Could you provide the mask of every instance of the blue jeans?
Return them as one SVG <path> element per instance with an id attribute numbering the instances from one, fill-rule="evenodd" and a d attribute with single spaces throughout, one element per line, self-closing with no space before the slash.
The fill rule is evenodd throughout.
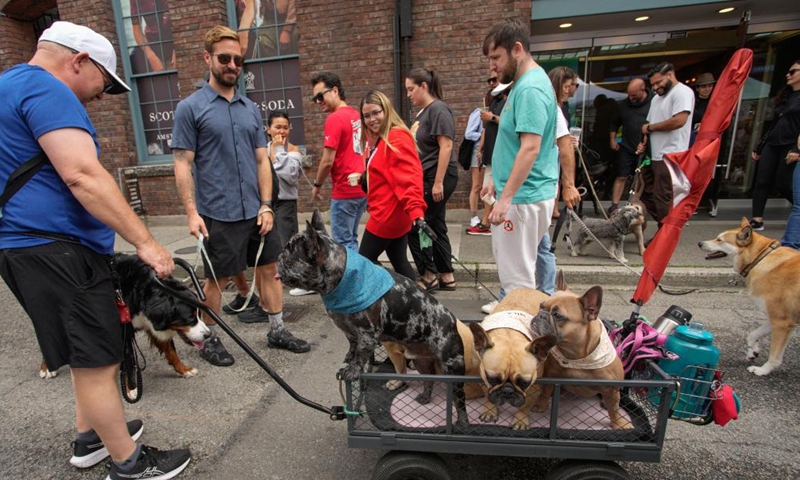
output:
<path id="1" fill-rule="evenodd" d="M 366 207 L 366 197 L 362 198 L 337 200 L 331 200 L 330 220 L 331 222 L 331 235 L 333 240 L 341 245 L 358 253 L 358 226 Z"/>
<path id="2" fill-rule="evenodd" d="M 793 202 L 793 206 L 787 221 L 787 225 L 785 233 L 781 240 L 782 245 L 800 250 L 800 169 L 795 165 L 793 176 L 792 194 Z"/>
<path id="3" fill-rule="evenodd" d="M 552 295 L 555 289 L 556 271 L 556 259 L 555 254 L 550 251 L 551 247 L 551 241 L 549 232 L 545 232 L 538 246 L 535 275 L 536 279 L 537 289 L 548 295 Z"/>

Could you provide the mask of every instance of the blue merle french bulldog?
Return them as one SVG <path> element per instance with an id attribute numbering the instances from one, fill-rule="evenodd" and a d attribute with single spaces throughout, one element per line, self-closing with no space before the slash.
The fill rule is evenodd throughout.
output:
<path id="1" fill-rule="evenodd" d="M 307 222 L 306 229 L 291 238 L 278 259 L 278 273 L 286 286 L 315 291 L 321 294 L 328 314 L 336 327 L 343 331 L 351 346 L 344 360 L 345 366 L 340 373 L 345 381 L 357 381 L 365 365 L 379 342 L 394 342 L 404 346 L 407 358 L 413 358 L 420 373 L 433 374 L 436 366 L 445 375 L 465 375 L 464 345 L 458 332 L 455 316 L 434 298 L 420 289 L 412 280 L 389 271 L 372 263 L 364 257 L 338 244 L 327 234 L 321 215 L 315 209 L 311 222 Z M 456 383 L 455 388 L 458 422 L 461 426 L 467 423 L 463 383 Z M 422 404 L 430 402 L 432 384 L 426 383 L 424 390 L 417 399 Z"/>

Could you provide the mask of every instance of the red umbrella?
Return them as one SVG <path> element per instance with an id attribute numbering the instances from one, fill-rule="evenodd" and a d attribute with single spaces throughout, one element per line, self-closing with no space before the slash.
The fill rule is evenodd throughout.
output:
<path id="1" fill-rule="evenodd" d="M 695 142 L 689 150 L 665 155 L 664 160 L 672 161 L 683 173 L 690 184 L 688 195 L 672 208 L 646 250 L 643 257 L 644 269 L 632 300 L 640 306 L 648 301 L 663 275 L 679 241 L 683 226 L 694 213 L 711 178 L 718 156 L 722 134 L 727 128 L 751 68 L 753 53 L 750 49 L 739 49 L 734 54 L 726 67 L 721 74 L 713 91 L 705 114 L 699 128 Z"/>

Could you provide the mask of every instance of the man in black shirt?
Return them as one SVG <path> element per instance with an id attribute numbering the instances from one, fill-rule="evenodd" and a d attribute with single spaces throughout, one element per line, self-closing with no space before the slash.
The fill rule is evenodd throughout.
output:
<path id="1" fill-rule="evenodd" d="M 646 120 L 652 97 L 648 91 L 644 79 L 636 78 L 629 82 L 627 89 L 628 98 L 618 102 L 617 112 L 610 125 L 610 149 L 617 152 L 616 161 L 616 176 L 612 190 L 612 204 L 609 210 L 610 214 L 616 209 L 621 199 L 625 185 L 628 179 L 634 172 L 638 164 L 638 156 L 635 152 L 638 144 L 642 138 L 641 129 Z M 622 141 L 618 143 L 616 139 L 617 130 L 622 126 Z"/>

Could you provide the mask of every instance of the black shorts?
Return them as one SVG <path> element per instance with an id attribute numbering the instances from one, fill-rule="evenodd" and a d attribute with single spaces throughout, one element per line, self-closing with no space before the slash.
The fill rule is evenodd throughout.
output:
<path id="1" fill-rule="evenodd" d="M 279 234 L 274 226 L 264 237 L 264 244 L 261 256 L 256 263 L 256 258 L 261 239 L 258 226 L 255 219 L 232 222 L 224 222 L 202 216 L 210 237 L 204 240 L 204 244 L 212 263 L 214 276 L 206 261 L 203 257 L 204 269 L 206 278 L 217 278 L 234 276 L 243 271 L 248 267 L 266 265 L 276 262 L 281 251 Z"/>
<path id="2" fill-rule="evenodd" d="M 0 251 L 0 274 L 32 321 L 39 345 L 48 369 L 54 371 L 67 363 L 73 368 L 95 368 L 121 363 L 123 350 L 122 331 L 107 255 L 99 254 L 84 246 L 65 242 L 54 242 L 45 245 Z"/>
<path id="3" fill-rule="evenodd" d="M 639 156 L 622 148 L 617 151 L 616 162 L 616 177 L 627 177 L 633 175 L 638 165 Z"/>

